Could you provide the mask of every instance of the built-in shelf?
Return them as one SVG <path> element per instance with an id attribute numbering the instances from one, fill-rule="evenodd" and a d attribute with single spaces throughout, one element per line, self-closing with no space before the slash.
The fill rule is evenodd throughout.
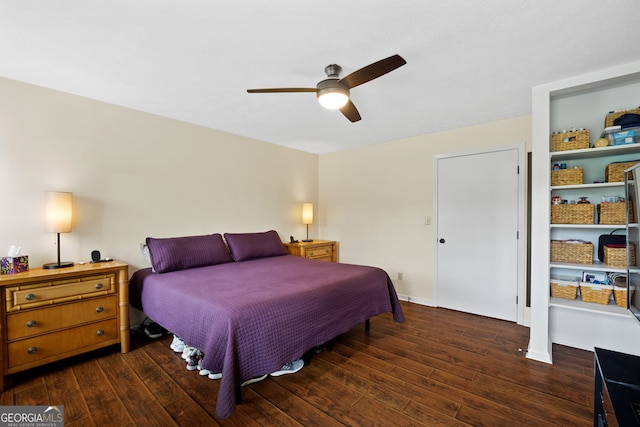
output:
<path id="1" fill-rule="evenodd" d="M 599 188 L 614 187 L 624 187 L 624 182 L 606 182 L 602 183 L 581 184 L 569 185 L 551 186 L 550 189 L 552 191 L 556 190 L 579 189 Z"/>
<path id="2" fill-rule="evenodd" d="M 577 229 L 624 229 L 626 224 L 550 224 L 551 229 L 555 228 L 572 229 L 570 228 Z"/>
<path id="3" fill-rule="evenodd" d="M 564 269 L 586 271 L 584 270 L 593 271 L 597 271 L 619 273 L 626 273 L 628 269 L 624 268 L 617 268 L 609 266 L 601 262 L 595 261 L 591 264 L 572 263 L 568 263 L 550 262 L 550 268 L 560 268 Z"/>
<path id="4" fill-rule="evenodd" d="M 590 148 L 573 150 L 550 152 L 549 155 L 552 160 L 570 160 L 594 158 L 598 158 L 604 156 L 619 155 L 637 152 L 637 146 L 634 144 L 628 144 L 626 145 L 610 146 L 598 148 Z"/>
<path id="5" fill-rule="evenodd" d="M 603 313 L 609 315 L 615 315 L 629 317 L 629 313 L 627 312 L 626 308 L 620 307 L 612 303 L 608 304 L 601 304 L 589 302 L 585 302 L 579 299 L 574 300 L 564 299 L 565 298 L 550 297 L 550 306 L 582 311 L 598 313 Z"/>
<path id="6" fill-rule="evenodd" d="M 556 275 L 581 277 L 584 271 L 627 274 L 626 268 L 612 268 L 596 260 L 593 264 L 562 263 L 550 262 L 550 240 L 580 239 L 593 243 L 595 253 L 600 236 L 618 228 L 624 228 L 626 224 L 550 224 L 549 208 L 551 196 L 558 195 L 570 201 L 585 196 L 593 203 L 606 196 L 622 196 L 625 188 L 624 182 L 607 182 L 607 166 L 614 163 L 640 160 L 640 144 L 633 144 L 551 152 L 549 135 L 556 130 L 577 127 L 590 129 L 590 144 L 594 144 L 603 130 L 606 114 L 611 110 L 636 107 L 640 98 L 640 61 L 534 87 L 532 91 L 531 256 L 531 315 L 530 340 L 526 357 L 548 363 L 552 362 L 552 343 L 566 345 L 592 351 L 596 347 L 640 355 L 639 327 L 627 310 L 614 304 L 601 304 L 585 302 L 578 297 L 574 300 L 550 297 L 550 275 Z M 550 187 L 550 171 L 556 163 L 571 168 L 583 168 L 583 184 Z"/>

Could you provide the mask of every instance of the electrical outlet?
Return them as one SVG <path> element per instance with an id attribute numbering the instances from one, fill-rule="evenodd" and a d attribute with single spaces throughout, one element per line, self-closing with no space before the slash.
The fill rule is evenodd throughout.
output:
<path id="1" fill-rule="evenodd" d="M 425 225 L 431 225 L 431 218 L 430 216 L 426 216 L 425 219 Z"/>
<path id="2" fill-rule="evenodd" d="M 398 272 L 397 277 L 398 280 L 403 280 L 403 274 L 402 272 Z"/>

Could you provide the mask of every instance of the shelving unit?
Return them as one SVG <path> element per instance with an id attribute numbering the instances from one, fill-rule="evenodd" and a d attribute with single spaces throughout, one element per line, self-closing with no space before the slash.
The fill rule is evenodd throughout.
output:
<path id="1" fill-rule="evenodd" d="M 625 224 L 597 224 L 597 213 L 594 224 L 550 224 L 551 196 L 558 195 L 567 200 L 577 200 L 585 195 L 596 206 L 603 196 L 625 196 L 625 182 L 605 183 L 605 168 L 609 163 L 640 160 L 640 144 L 550 152 L 549 137 L 553 131 L 575 127 L 589 129 L 591 147 L 603 130 L 605 116 L 609 110 L 637 107 L 640 103 L 640 61 L 622 66 L 536 87 L 532 90 L 532 148 L 531 299 L 531 328 L 527 358 L 552 363 L 552 342 L 590 350 L 599 347 L 640 355 L 640 327 L 626 310 L 612 303 L 608 305 L 550 297 L 550 276 L 554 275 L 580 277 L 583 271 L 626 273 L 626 268 L 613 268 L 597 261 L 598 236 L 617 229 L 625 229 Z M 580 239 L 592 242 L 594 247 L 594 264 L 550 263 L 550 240 Z M 550 186 L 550 169 L 554 163 L 566 163 L 566 168 L 581 167 L 584 172 L 583 184 L 556 186 Z"/>
<path id="2" fill-rule="evenodd" d="M 625 196 L 625 182 L 605 182 L 605 169 L 607 164 L 614 162 L 640 160 L 640 143 L 626 146 L 614 146 L 554 152 L 550 152 L 550 164 L 561 162 L 567 162 L 567 167 L 583 167 L 585 184 L 560 185 L 550 186 L 551 196 L 557 195 L 575 202 L 579 196 L 586 196 L 595 206 L 599 203 L 602 196 Z M 597 214 L 593 224 L 550 224 L 550 239 L 555 240 L 579 239 L 591 242 L 594 247 L 593 264 L 561 263 L 551 261 L 549 266 L 551 274 L 573 277 L 580 277 L 584 271 L 626 274 L 626 267 L 611 267 L 597 260 L 598 240 L 599 235 L 618 230 L 625 230 L 626 224 L 598 224 Z M 608 305 L 586 302 L 582 302 L 579 295 L 577 300 L 550 297 L 550 306 L 621 315 L 626 315 L 626 310 L 615 305 L 612 300 Z M 589 180 L 598 182 L 589 183 Z"/>
<path id="3" fill-rule="evenodd" d="M 627 277 L 628 284 L 632 291 L 631 295 L 627 295 L 629 298 L 629 309 L 636 319 L 640 320 L 640 313 L 637 312 L 640 305 L 640 292 L 637 291 L 640 289 L 640 224 L 637 222 L 640 221 L 640 187 L 638 187 L 640 172 L 640 166 L 636 166 L 627 174 L 626 181 L 626 192 L 627 200 L 634 208 L 636 213 L 632 217 L 630 214 L 627 223 L 627 245 L 635 245 L 635 259 L 629 251 L 627 259 L 628 266 Z"/>

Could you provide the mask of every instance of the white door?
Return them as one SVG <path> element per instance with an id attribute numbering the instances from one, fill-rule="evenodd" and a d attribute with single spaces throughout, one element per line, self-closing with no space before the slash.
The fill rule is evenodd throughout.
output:
<path id="1" fill-rule="evenodd" d="M 519 188 L 518 163 L 519 155 L 517 148 L 437 158 L 437 178 L 436 285 L 437 305 L 443 307 L 490 317 L 512 321 L 517 321 L 518 267 L 518 242 Z"/>

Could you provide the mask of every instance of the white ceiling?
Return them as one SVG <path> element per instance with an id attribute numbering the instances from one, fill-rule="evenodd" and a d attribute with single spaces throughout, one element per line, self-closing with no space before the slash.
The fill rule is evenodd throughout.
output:
<path id="1" fill-rule="evenodd" d="M 319 2 L 292 0 L 55 0 L 0 0 L 0 72 L 1 76 L 314 153 L 323 153 L 529 114 L 531 107 L 530 90 L 532 86 L 640 59 L 640 0 L 530 0 L 440 1 L 326 0 Z M 324 66 L 335 62 L 343 67 L 342 77 L 368 64 L 396 53 L 406 58 L 407 65 L 352 90 L 352 99 L 363 119 L 353 124 L 338 112 L 322 109 L 313 93 L 247 94 L 247 88 L 290 87 L 313 87 L 325 77 Z"/>

